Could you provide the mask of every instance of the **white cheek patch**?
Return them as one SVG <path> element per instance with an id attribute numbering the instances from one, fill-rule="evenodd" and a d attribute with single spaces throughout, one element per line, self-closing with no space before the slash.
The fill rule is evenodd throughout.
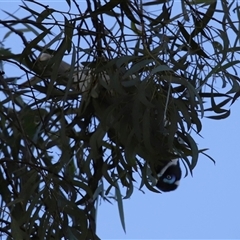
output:
<path id="1" fill-rule="evenodd" d="M 160 172 L 160 173 L 157 174 L 157 177 L 161 177 L 165 172 L 168 168 L 169 167 L 172 165 L 177 165 L 177 164 L 179 160 L 178 159 L 174 159 L 170 161 Z"/>
<path id="2" fill-rule="evenodd" d="M 47 53 L 41 53 L 39 57 L 39 60 L 42 61 L 46 61 L 52 58 L 54 56 Z"/>
<path id="3" fill-rule="evenodd" d="M 180 181 L 176 181 L 174 184 L 178 186 L 180 185 Z"/>

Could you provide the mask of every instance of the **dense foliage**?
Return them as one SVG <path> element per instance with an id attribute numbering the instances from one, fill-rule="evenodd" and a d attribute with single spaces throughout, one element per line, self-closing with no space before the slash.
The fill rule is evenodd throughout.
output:
<path id="1" fill-rule="evenodd" d="M 23 1 L 20 7 L 24 15 L 6 12 L 7 18 L 0 20 L 0 26 L 6 33 L 1 41 L 0 56 L 2 71 L 0 78 L 1 91 L 0 116 L 0 142 L 1 154 L 0 165 L 1 203 L 0 232 L 11 239 L 99 239 L 96 235 L 96 217 L 97 200 L 101 198 L 107 201 L 117 200 L 121 221 L 124 229 L 123 199 L 129 198 L 134 193 L 134 187 L 141 188 L 145 186 L 151 191 L 159 192 L 153 185 L 157 170 L 171 159 L 179 157 L 190 174 L 197 163 L 199 153 L 213 159 L 205 153 L 206 149 L 199 149 L 192 134 L 200 134 L 202 127 L 201 121 L 203 117 L 218 119 L 227 118 L 230 114 L 229 106 L 238 98 L 240 90 L 237 71 L 239 63 L 239 23 L 230 15 L 239 16 L 239 8 L 234 1 L 167 1 L 159 0 L 143 3 L 139 0 L 126 1 L 118 0 L 111 0 L 105 3 L 99 0 L 87 0 L 83 3 L 67 0 L 63 10 L 55 9 L 43 4 L 39 1 Z M 19 52 L 15 52 L 14 43 L 23 48 Z M 17 76 L 9 71 L 14 67 L 18 70 Z M 134 180 L 138 175 L 142 178 L 140 183 Z M 229 35 L 234 37 L 230 42 Z"/>

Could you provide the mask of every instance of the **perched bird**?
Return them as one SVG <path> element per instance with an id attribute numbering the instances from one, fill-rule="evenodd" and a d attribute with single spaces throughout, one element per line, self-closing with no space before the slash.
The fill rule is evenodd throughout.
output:
<path id="1" fill-rule="evenodd" d="M 91 97 L 95 98 L 99 98 L 99 87 L 101 84 L 106 86 L 110 84 L 110 76 L 104 71 L 96 74 L 95 69 L 88 67 L 80 65 L 72 70 L 71 64 L 68 63 L 62 60 L 58 66 L 57 73 L 56 84 L 66 86 L 68 83 L 68 81 L 71 81 L 71 88 L 78 90 L 80 94 L 88 93 Z M 53 55 L 46 53 L 41 53 L 36 60 L 35 63 L 41 71 L 37 75 L 22 83 L 17 86 L 22 89 L 24 88 L 28 88 L 37 84 L 38 83 L 43 81 L 43 79 L 50 79 L 51 77 L 53 68 L 55 63 L 53 61 Z M 127 79 L 132 80 L 136 78 L 136 76 L 132 75 L 128 77 L 123 77 L 124 73 L 119 73 L 121 77 L 121 81 L 126 81 Z M 70 77 L 71 71 L 72 73 Z"/>
<path id="2" fill-rule="evenodd" d="M 179 161 L 178 159 L 172 159 L 167 165 L 163 167 L 159 173 L 157 175 L 158 178 L 157 179 L 156 187 L 160 190 L 164 192 L 168 192 L 171 191 L 176 190 L 179 185 L 181 178 L 182 174 Z"/>
<path id="3" fill-rule="evenodd" d="M 76 87 L 81 91 L 79 92 L 83 93 L 89 90 L 93 81 L 93 77 L 89 68 L 81 66 L 77 67 L 79 68 L 74 68 L 73 74 L 73 78 L 72 82 L 74 83 L 73 86 L 75 89 Z M 46 72 L 46 68 L 48 65 L 53 56 L 47 53 L 41 53 L 35 63 L 39 65 L 38 66 L 43 68 L 43 72 L 42 76 L 38 77 L 39 76 L 35 76 L 30 79 L 19 85 L 19 88 L 26 88 L 30 86 L 33 86 L 44 79 L 49 79 L 51 76 L 51 67 Z M 70 71 L 71 69 L 71 65 L 64 61 L 61 61 L 61 62 L 58 68 L 58 73 L 57 82 L 66 85 L 68 80 Z"/>

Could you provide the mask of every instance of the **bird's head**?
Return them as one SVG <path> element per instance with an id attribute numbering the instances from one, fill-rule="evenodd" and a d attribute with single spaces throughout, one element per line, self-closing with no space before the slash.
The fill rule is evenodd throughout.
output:
<path id="1" fill-rule="evenodd" d="M 171 191 L 176 190 L 179 185 L 181 178 L 182 174 L 179 161 L 178 159 L 172 159 L 167 165 L 163 167 L 159 173 L 157 175 L 158 178 L 157 179 L 156 187 L 160 190 L 164 192 L 168 192 Z"/>

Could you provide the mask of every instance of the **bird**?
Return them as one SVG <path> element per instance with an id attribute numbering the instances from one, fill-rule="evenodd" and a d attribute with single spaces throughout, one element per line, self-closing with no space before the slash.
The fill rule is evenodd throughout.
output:
<path id="1" fill-rule="evenodd" d="M 101 81 L 108 85 L 110 84 L 110 76 L 104 71 L 100 74 L 96 75 L 93 69 L 80 65 L 80 66 L 74 68 L 72 78 L 73 86 L 77 86 L 80 94 L 89 93 L 94 98 L 99 98 L 99 88 L 98 90 L 100 79 L 101 77 Z M 175 190 L 178 188 L 181 178 L 182 173 L 181 171 L 180 164 L 178 159 L 173 159 L 168 162 L 165 166 L 158 171 L 157 178 L 155 182 L 156 186 L 159 190 L 163 192 L 167 192 Z M 71 70 L 71 65 L 66 62 L 62 60 L 59 65 L 58 70 L 57 80 L 65 79 L 63 80 L 69 79 L 69 74 Z M 41 77 L 35 76 L 29 80 L 19 85 L 20 88 L 25 88 L 33 85 L 42 80 L 42 78 L 51 78 L 51 71 L 44 71 L 44 73 Z M 54 56 L 50 54 L 46 53 L 41 53 L 35 62 L 39 64 L 45 69 L 49 62 Z M 130 78 L 128 79 L 133 80 L 137 78 L 134 74 L 128 77 Z"/>
<path id="2" fill-rule="evenodd" d="M 180 165 L 179 159 L 174 159 L 170 161 L 160 170 L 160 171 L 157 175 L 156 183 L 156 187 L 161 191 L 164 192 L 168 192 L 176 190 L 178 187 L 181 179 L 182 173 Z"/>
<path id="3" fill-rule="evenodd" d="M 91 68 L 80 64 L 76 67 L 74 67 L 71 76 L 72 78 L 71 83 L 72 81 L 71 89 L 77 89 L 80 95 L 82 95 L 86 93 L 90 95 L 91 97 L 95 98 L 99 98 L 99 89 L 100 85 L 110 85 L 110 77 L 105 70 L 99 73 L 96 73 L 94 68 Z M 41 71 L 38 74 L 18 85 L 18 88 L 21 89 L 32 87 L 45 79 L 50 79 L 52 75 L 52 71 L 54 66 L 53 57 L 55 56 L 48 53 L 41 52 L 35 61 L 35 63 Z M 57 84 L 62 85 L 67 85 L 70 78 L 70 73 L 72 69 L 72 65 L 62 60 L 59 65 L 57 71 L 57 76 L 56 80 Z M 134 74 L 129 76 L 128 77 L 129 80 L 133 80 L 137 78 Z M 122 81 L 126 81 L 128 78 L 123 78 L 124 73 L 118 73 L 123 77 Z"/>
<path id="4" fill-rule="evenodd" d="M 17 87 L 22 88 L 29 88 L 27 87 L 32 86 L 46 78 L 48 78 L 47 79 L 51 77 L 51 72 L 50 70 L 52 66 L 46 72 L 46 67 L 48 66 L 49 62 L 53 57 L 54 56 L 47 53 L 41 53 L 38 58 L 37 57 L 36 63 L 39 67 L 43 69 L 43 73 L 41 77 L 35 76 L 26 81 L 22 83 Z M 93 81 L 93 77 L 89 68 L 81 66 L 74 68 L 73 75 L 73 83 L 77 83 L 77 88 L 81 91 L 79 92 L 83 93 L 89 90 Z M 66 62 L 62 60 L 58 68 L 58 72 L 57 79 L 58 82 L 63 84 L 63 85 L 67 84 L 67 81 L 66 81 L 69 77 L 69 73 L 71 69 L 71 65 Z M 76 87 L 76 84 L 74 84 L 73 87 Z"/>

